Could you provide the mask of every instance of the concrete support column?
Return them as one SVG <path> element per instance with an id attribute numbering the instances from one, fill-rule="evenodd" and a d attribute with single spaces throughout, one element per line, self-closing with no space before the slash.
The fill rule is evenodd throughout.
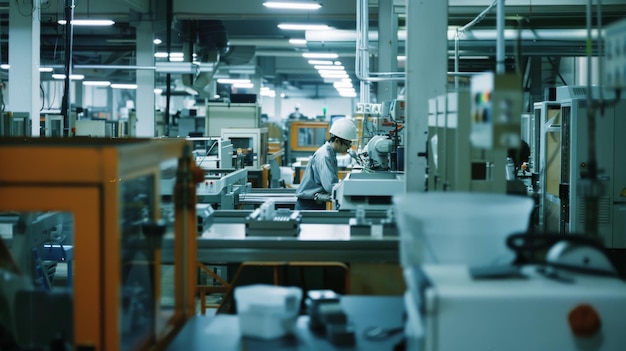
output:
<path id="1" fill-rule="evenodd" d="M 39 86 L 40 82 L 40 0 L 32 0 L 32 10 L 29 3 L 14 1 L 9 2 L 9 62 L 10 67 L 9 71 L 8 94 L 6 110 L 17 112 L 29 112 L 32 123 L 32 136 L 40 136 L 40 129 L 39 114 L 41 103 Z"/>
<path id="2" fill-rule="evenodd" d="M 136 129 L 136 137 L 155 137 L 155 95 L 154 91 L 155 85 L 155 71 L 139 69 L 136 73 L 136 82 L 137 86 L 135 104 L 137 120 Z M 136 28 L 136 38 L 137 66 L 142 67 L 146 67 L 154 66 L 153 31 L 152 23 L 149 21 L 141 21 Z"/>
<path id="3" fill-rule="evenodd" d="M 406 191 L 421 192 L 425 190 L 427 158 L 426 150 L 428 123 L 428 100 L 442 94 L 446 93 L 447 77 L 447 27 L 448 1 L 407 1 L 406 76 L 406 144 L 405 157 L 406 185 Z"/>
<path id="4" fill-rule="evenodd" d="M 284 120 L 283 119 L 282 110 L 282 98 L 281 96 L 283 92 L 282 87 L 282 81 L 277 80 L 277 82 L 275 85 L 274 111 L 275 116 L 275 120 L 280 121 Z"/>
<path id="5" fill-rule="evenodd" d="M 378 72 L 397 72 L 397 55 L 398 51 L 397 34 L 398 30 L 397 25 L 397 19 L 393 9 L 393 0 L 379 0 L 379 10 L 378 60 Z M 388 80 L 377 83 L 377 102 L 388 101 L 397 97 L 397 81 Z"/>

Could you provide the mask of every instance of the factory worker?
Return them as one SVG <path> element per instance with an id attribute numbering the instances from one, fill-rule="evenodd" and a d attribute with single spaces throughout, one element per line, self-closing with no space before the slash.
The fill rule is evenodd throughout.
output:
<path id="1" fill-rule="evenodd" d="M 303 119 L 307 119 L 305 115 L 303 115 L 300 111 L 300 106 L 301 105 L 297 104 L 296 105 L 293 112 L 289 114 L 288 119 L 293 120 Z"/>
<path id="2" fill-rule="evenodd" d="M 356 126 L 350 118 L 342 118 L 335 121 L 330 128 L 330 139 L 315 152 L 307 165 L 302 181 L 296 192 L 297 201 L 295 206 L 295 210 L 325 210 L 326 206 L 325 202 L 330 201 L 333 187 L 338 181 L 338 169 L 336 157 L 337 153 L 346 153 L 351 146 L 353 141 L 357 139 L 357 130 Z"/>

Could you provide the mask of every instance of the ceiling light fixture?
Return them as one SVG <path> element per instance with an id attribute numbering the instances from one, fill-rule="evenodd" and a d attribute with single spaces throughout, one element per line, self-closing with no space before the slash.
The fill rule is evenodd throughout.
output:
<path id="1" fill-rule="evenodd" d="M 137 84 L 111 84 L 110 87 L 116 89 L 128 89 L 132 90 L 133 89 L 137 89 Z"/>
<path id="2" fill-rule="evenodd" d="M 323 78 L 347 78 L 350 76 L 346 73 L 324 73 L 319 75 Z"/>
<path id="3" fill-rule="evenodd" d="M 346 74 L 348 73 L 344 70 L 332 70 L 318 69 L 318 73 L 321 75 L 324 74 L 337 75 Z"/>
<path id="4" fill-rule="evenodd" d="M 52 72 L 55 70 L 51 67 L 39 67 L 38 70 L 40 72 Z M 10 67 L 10 65 L 8 64 L 0 64 L 0 69 L 3 69 L 8 70 Z"/>
<path id="5" fill-rule="evenodd" d="M 314 68 L 318 70 L 333 70 L 335 71 L 344 70 L 346 69 L 342 66 L 328 65 L 315 65 Z"/>
<path id="6" fill-rule="evenodd" d="M 84 79 L 84 75 L 76 74 L 71 74 L 70 76 L 70 80 L 82 80 Z M 62 80 L 66 78 L 66 75 L 64 74 L 52 74 L 52 78 L 55 79 Z"/>
<path id="7" fill-rule="evenodd" d="M 317 59 L 336 59 L 339 55 L 335 53 L 316 53 L 309 52 L 301 54 L 304 58 Z"/>
<path id="8" fill-rule="evenodd" d="M 217 79 L 217 82 L 221 84 L 247 84 L 251 83 L 251 80 L 249 79 L 235 79 L 223 78 L 219 78 L 221 79 Z"/>
<path id="9" fill-rule="evenodd" d="M 283 9 L 306 10 L 319 10 L 322 6 L 321 4 L 314 2 L 297 2 L 275 1 L 267 1 L 263 3 L 263 6 L 270 8 L 279 9 Z"/>
<path id="10" fill-rule="evenodd" d="M 282 29 L 283 30 L 314 30 L 318 31 L 325 30 L 329 30 L 332 28 L 327 25 L 319 24 L 301 24 L 285 23 L 281 23 L 283 24 L 278 24 L 278 28 Z"/>
<path id="11" fill-rule="evenodd" d="M 338 91 L 339 95 L 343 97 L 355 97 L 357 96 L 356 92 L 346 91 Z"/>
<path id="12" fill-rule="evenodd" d="M 342 82 L 337 82 L 333 83 L 333 86 L 336 88 L 353 88 L 353 86 L 351 82 L 346 82 L 340 81 Z"/>
<path id="13" fill-rule="evenodd" d="M 261 96 L 271 97 L 275 97 L 276 96 L 276 92 L 273 90 L 261 90 L 260 93 Z"/>
<path id="14" fill-rule="evenodd" d="M 75 19 L 71 21 L 71 23 L 76 26 L 110 26 L 116 23 L 112 20 L 102 19 Z M 64 25 L 68 22 L 65 20 L 58 20 L 58 24 L 63 25 Z"/>
<path id="15" fill-rule="evenodd" d="M 333 61 L 325 60 L 308 60 L 308 63 L 312 65 L 333 65 Z"/>
<path id="16" fill-rule="evenodd" d="M 289 39 L 289 43 L 293 45 L 305 45 L 307 44 L 307 40 L 305 39 Z"/>
<path id="17" fill-rule="evenodd" d="M 250 82 L 251 83 L 234 83 L 233 86 L 234 88 L 251 89 L 254 87 L 254 84 Z"/>
<path id="18" fill-rule="evenodd" d="M 112 84 L 108 81 L 83 81 L 83 83 L 82 84 L 86 86 L 107 87 L 111 85 Z"/>

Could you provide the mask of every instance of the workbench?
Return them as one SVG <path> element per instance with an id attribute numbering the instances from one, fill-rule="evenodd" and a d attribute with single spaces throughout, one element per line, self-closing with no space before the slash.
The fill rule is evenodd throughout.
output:
<path id="1" fill-rule="evenodd" d="M 231 351 L 248 350 L 301 351 L 305 350 L 318 351 L 350 350 L 369 351 L 392 351 L 395 346 L 403 341 L 404 335 L 401 329 L 386 338 L 379 340 L 371 340 L 366 337 L 366 331 L 373 326 L 392 330 L 404 327 L 404 299 L 399 296 L 366 296 L 344 295 L 340 301 L 341 305 L 354 327 L 356 341 L 354 346 L 345 346 L 339 347 L 330 343 L 323 334 L 314 333 L 308 328 L 309 316 L 300 314 L 297 321 L 294 336 L 271 340 L 256 339 L 242 336 L 240 331 L 238 315 L 219 314 L 214 316 L 198 316 L 191 318 L 165 350 L 169 351 L 180 350 L 195 351 L 213 349 L 211 350 Z"/>
<path id="2" fill-rule="evenodd" d="M 335 261 L 355 263 L 399 263 L 399 242 L 397 236 L 384 237 L 376 233 L 370 236 L 351 236 L 349 220 L 354 214 L 336 211 L 302 211 L 302 222 L 299 237 L 265 236 L 260 237 L 246 236 L 245 217 L 252 211 L 215 211 L 212 226 L 197 238 L 198 261 L 208 263 L 235 263 L 249 261 Z M 167 234 L 164 239 L 162 258 L 164 263 L 171 262 L 173 258 L 173 237 Z M 382 218 L 383 213 L 373 213 L 369 216 Z"/>

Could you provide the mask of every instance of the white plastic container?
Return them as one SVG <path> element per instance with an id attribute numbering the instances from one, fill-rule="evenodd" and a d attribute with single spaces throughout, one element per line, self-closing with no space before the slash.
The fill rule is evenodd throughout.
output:
<path id="1" fill-rule="evenodd" d="M 527 231 L 534 202 L 531 198 L 522 196 L 485 193 L 444 192 L 434 192 L 430 193 L 410 193 L 394 196 L 394 203 L 400 235 L 400 260 L 402 265 L 406 267 L 424 263 L 435 264 L 464 264 L 475 266 L 508 263 L 514 258 L 514 254 L 506 245 L 506 238 L 511 234 Z"/>
<path id="2" fill-rule="evenodd" d="M 299 312 L 302 298 L 302 290 L 297 287 L 287 287 L 259 284 L 236 287 L 234 294 L 236 301 L 240 327 L 242 336 L 246 336 L 264 339 L 273 339 L 282 337 L 290 334 L 293 332 Z"/>

